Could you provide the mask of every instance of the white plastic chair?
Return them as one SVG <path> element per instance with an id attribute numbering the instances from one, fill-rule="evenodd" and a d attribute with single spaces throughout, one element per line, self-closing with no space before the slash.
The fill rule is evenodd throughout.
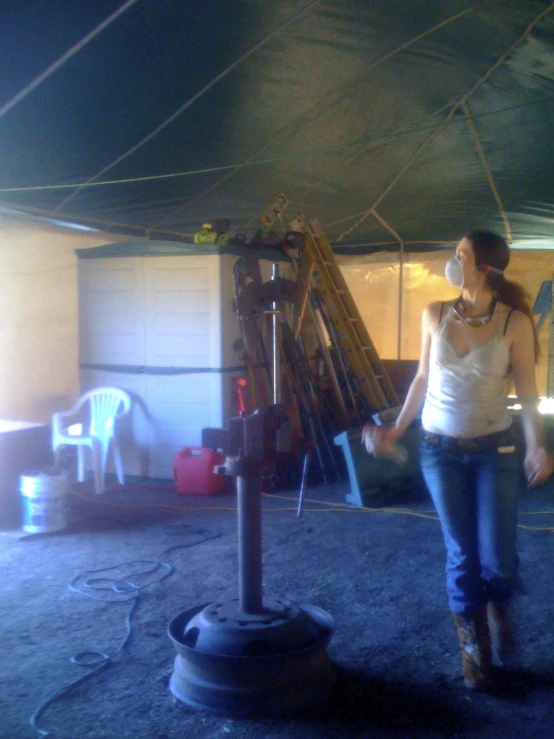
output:
<path id="1" fill-rule="evenodd" d="M 104 493 L 104 478 L 110 446 L 112 450 L 118 482 L 124 484 L 123 466 L 118 442 L 115 435 L 117 419 L 129 411 L 131 406 L 131 400 L 128 394 L 120 389 L 109 387 L 101 387 L 86 392 L 72 409 L 54 414 L 52 420 L 52 443 L 56 465 L 60 463 L 61 449 L 66 445 L 77 446 L 78 470 L 78 482 L 85 481 L 85 449 L 89 448 L 91 452 L 95 484 L 95 494 Z"/>

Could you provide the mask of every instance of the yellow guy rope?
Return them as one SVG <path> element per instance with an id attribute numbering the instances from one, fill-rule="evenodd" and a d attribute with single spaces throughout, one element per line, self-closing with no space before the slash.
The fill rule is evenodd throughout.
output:
<path id="1" fill-rule="evenodd" d="M 329 501 L 323 501 L 316 499 L 305 499 L 305 502 L 317 505 L 324 508 L 303 509 L 307 512 L 316 513 L 329 512 L 362 514 L 366 515 L 380 513 L 411 516 L 428 520 L 439 521 L 438 517 L 434 512 L 426 511 L 414 511 L 400 507 L 363 507 L 355 506 L 345 503 L 337 503 Z M 89 498 L 74 490 L 69 490 L 70 494 L 87 502 L 110 507 L 128 509 L 168 509 L 182 511 L 227 511 L 236 512 L 236 507 L 222 506 L 217 505 L 202 507 L 178 506 L 169 504 L 123 504 Z M 297 498 L 272 493 L 270 494 L 262 494 L 264 498 L 287 501 L 297 503 Z M 554 527 L 537 527 L 518 523 L 518 528 L 531 531 L 541 531 L 554 532 Z M 264 513 L 297 511 L 297 504 L 293 507 L 263 508 Z M 554 515 L 554 511 L 535 511 L 531 512 L 522 512 L 518 515 L 525 516 Z"/>

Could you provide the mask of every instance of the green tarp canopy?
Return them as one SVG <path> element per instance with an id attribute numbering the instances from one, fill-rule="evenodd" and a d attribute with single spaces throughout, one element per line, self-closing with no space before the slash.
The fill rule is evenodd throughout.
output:
<path id="1" fill-rule="evenodd" d="M 299 213 L 321 222 L 336 250 L 360 252 L 403 246 L 411 250 L 456 242 L 469 228 L 490 227 L 530 246 L 554 244 L 554 178 L 550 175 L 554 151 L 554 2 L 508 0 L 279 0 L 146 1 L 96 0 L 91 4 L 52 0 L 46 3 L 2 2 L 0 61 L 4 72 L 0 89 L 0 205 L 164 241 L 190 241 L 203 222 L 212 218 L 230 218 L 231 232 L 251 238 L 260 226 L 260 215 L 279 192 L 291 199 L 285 221 Z"/>

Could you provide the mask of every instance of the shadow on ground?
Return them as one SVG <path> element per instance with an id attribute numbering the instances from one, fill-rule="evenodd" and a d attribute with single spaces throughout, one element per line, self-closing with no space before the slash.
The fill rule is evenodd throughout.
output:
<path id="1" fill-rule="evenodd" d="M 462 727 L 465 720 L 460 708 L 456 706 L 456 695 L 449 692 L 446 686 L 416 686 L 400 681 L 391 675 L 391 680 L 336 665 L 334 667 L 337 680 L 335 688 L 329 699 L 301 715 L 301 720 L 322 722 L 327 725 L 334 724 L 355 733 L 357 729 L 367 731 L 369 727 L 391 730 L 411 731 L 450 734 Z"/>

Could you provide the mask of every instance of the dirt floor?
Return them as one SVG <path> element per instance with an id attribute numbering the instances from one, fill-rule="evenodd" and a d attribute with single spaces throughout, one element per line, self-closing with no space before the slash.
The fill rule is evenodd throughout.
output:
<path id="1" fill-rule="evenodd" d="M 336 737 L 432 737 L 541 739 L 554 736 L 554 553 L 552 533 L 545 529 L 554 526 L 554 484 L 531 492 L 522 488 L 520 524 L 521 586 L 516 606 L 520 629 L 520 667 L 504 672 L 498 696 L 471 694 L 462 685 L 454 626 L 445 601 L 443 541 L 427 495 L 410 491 L 393 501 L 398 508 L 378 511 L 344 505 L 347 483 L 308 488 L 303 516 L 297 517 L 297 492 L 263 495 L 264 596 L 319 606 L 332 615 L 337 626 L 328 648 L 336 676 L 336 686 L 325 702 L 287 718 L 233 718 L 194 709 L 173 698 L 168 686 L 176 652 L 167 635 L 168 624 L 178 613 L 198 605 L 237 597 L 237 524 L 234 494 L 202 498 L 178 495 L 168 486 L 133 482 L 122 488 L 111 483 L 106 494 L 95 499 L 86 483 L 69 496 L 69 526 L 59 534 L 25 535 L 21 530 L 0 533 L 0 610 L 3 686 L 0 698 L 0 737 L 20 739 L 37 736 L 29 719 L 38 709 L 37 727 L 56 739 L 182 738 L 191 739 L 332 739 Z M 71 662 L 72 655 L 84 652 L 116 653 L 125 637 L 130 602 L 105 602 L 74 593 L 69 584 L 81 589 L 86 571 L 118 566 L 115 570 L 86 576 L 128 578 L 146 565 L 123 566 L 126 562 L 161 558 L 175 567 L 169 577 L 149 585 L 166 570 L 146 576 L 131 619 L 132 633 L 124 648 L 95 672 Z M 117 601 L 126 597 L 108 589 L 92 591 L 98 597 Z M 178 544 L 185 547 L 162 554 Z"/>

